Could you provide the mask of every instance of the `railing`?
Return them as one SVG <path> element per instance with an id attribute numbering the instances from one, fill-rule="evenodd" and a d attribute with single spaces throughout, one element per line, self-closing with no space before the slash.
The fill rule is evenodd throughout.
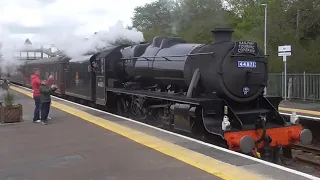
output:
<path id="1" fill-rule="evenodd" d="M 287 99 L 295 99 L 313 101 L 319 101 L 320 99 L 320 74 L 302 73 L 287 73 L 287 82 L 286 80 L 287 86 Z M 285 79 L 284 77 L 284 73 L 269 73 L 269 77 L 267 89 L 267 95 L 272 95 L 285 97 L 284 88 Z"/>

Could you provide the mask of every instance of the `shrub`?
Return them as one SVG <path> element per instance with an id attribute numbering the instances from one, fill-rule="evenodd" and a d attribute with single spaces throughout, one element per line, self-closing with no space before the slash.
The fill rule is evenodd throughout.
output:
<path id="1" fill-rule="evenodd" d="M 10 107 L 14 106 L 13 102 L 14 98 L 14 95 L 9 91 L 7 91 L 7 92 L 3 94 L 4 104 L 5 107 Z"/>

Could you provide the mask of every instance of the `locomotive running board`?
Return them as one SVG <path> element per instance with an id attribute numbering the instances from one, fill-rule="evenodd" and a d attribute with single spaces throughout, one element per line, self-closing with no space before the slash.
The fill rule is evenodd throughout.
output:
<path id="1" fill-rule="evenodd" d="M 144 90 L 130 90 L 118 88 L 106 88 L 106 92 L 107 91 L 115 93 L 120 93 L 124 94 L 131 95 L 146 97 L 162 100 L 166 100 L 171 101 L 183 103 L 196 105 L 200 105 L 201 102 L 213 100 L 214 99 L 204 98 L 189 98 L 185 96 L 181 95 L 168 94 L 163 92 L 155 92 Z"/>

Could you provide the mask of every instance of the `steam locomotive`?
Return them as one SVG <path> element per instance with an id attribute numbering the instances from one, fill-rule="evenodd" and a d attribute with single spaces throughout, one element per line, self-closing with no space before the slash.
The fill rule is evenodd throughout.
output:
<path id="1" fill-rule="evenodd" d="M 276 161 L 281 150 L 286 157 L 291 157 L 291 145 L 299 142 L 303 144 L 310 144 L 312 139 L 311 131 L 302 127 L 295 117 L 287 118 L 279 114 L 278 107 L 282 97 L 263 97 L 263 90 L 267 83 L 268 71 L 268 63 L 266 58 L 260 50 L 256 42 L 248 41 L 232 41 L 233 30 L 228 28 L 217 28 L 213 32 L 216 41 L 208 44 L 191 44 L 178 37 L 155 37 L 152 42 L 146 42 L 134 45 L 119 45 L 95 54 L 84 56 L 80 58 L 56 57 L 37 60 L 27 61 L 18 69 L 21 78 L 15 78 L 13 73 L 8 78 L 13 82 L 30 88 L 30 82 L 29 78 L 34 68 L 40 68 L 42 80 L 50 75 L 54 75 L 54 81 L 59 87 L 56 95 L 75 101 L 101 107 L 108 111 L 140 121 L 164 128 L 187 133 L 204 138 L 232 150 L 244 153 L 270 161 Z"/>

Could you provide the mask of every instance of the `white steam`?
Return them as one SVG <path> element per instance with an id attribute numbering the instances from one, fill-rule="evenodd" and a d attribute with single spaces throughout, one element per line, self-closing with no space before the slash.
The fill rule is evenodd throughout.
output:
<path id="1" fill-rule="evenodd" d="M 38 48 L 42 45 L 47 45 L 54 44 L 57 49 L 65 54 L 71 58 L 75 58 L 80 57 L 88 53 L 95 53 L 102 49 L 106 48 L 110 46 L 115 42 L 120 39 L 124 39 L 136 43 L 144 41 L 143 33 L 138 31 L 135 29 L 130 30 L 125 28 L 122 21 L 118 21 L 115 25 L 111 26 L 108 30 L 104 31 L 100 31 L 96 34 L 94 36 L 92 31 L 92 36 L 88 37 L 78 36 L 71 32 L 67 32 L 62 27 L 61 30 L 55 31 L 51 33 L 44 33 L 35 35 L 41 40 L 36 41 L 31 38 L 30 39 L 32 43 L 31 48 Z M 19 65 L 21 61 L 13 59 L 14 51 L 18 51 L 22 48 L 25 49 L 26 47 L 24 44 L 25 39 L 17 39 L 10 36 L 10 32 L 0 26 L 0 32 L 2 36 L 0 40 L 2 44 L 1 53 L 3 57 L 0 61 L 1 70 L 5 71 L 4 67 L 11 67 Z"/>
<path id="2" fill-rule="evenodd" d="M 125 39 L 137 43 L 145 40 L 144 39 L 143 34 L 135 29 L 132 30 L 126 29 L 121 21 L 118 21 L 115 25 L 110 27 L 107 31 L 101 31 L 94 35 L 93 35 L 87 39 L 77 36 L 68 34 L 64 34 L 64 37 L 59 39 L 60 38 L 53 39 L 53 43 L 55 44 L 58 49 L 66 53 L 70 57 L 77 57 L 86 53 L 90 52 L 95 53 L 102 49 L 110 46 L 119 39 Z"/>
<path id="3" fill-rule="evenodd" d="M 13 56 L 15 51 L 19 51 L 23 46 L 24 41 L 20 39 L 12 37 L 10 37 L 10 32 L 5 28 L 0 26 L 0 35 L 1 33 L 0 40 L 1 46 L 0 51 L 1 55 L 0 60 L 0 71 L 5 72 L 9 71 L 8 70 L 7 68 L 9 67 L 12 69 L 21 63 L 21 61 L 14 60 Z"/>

